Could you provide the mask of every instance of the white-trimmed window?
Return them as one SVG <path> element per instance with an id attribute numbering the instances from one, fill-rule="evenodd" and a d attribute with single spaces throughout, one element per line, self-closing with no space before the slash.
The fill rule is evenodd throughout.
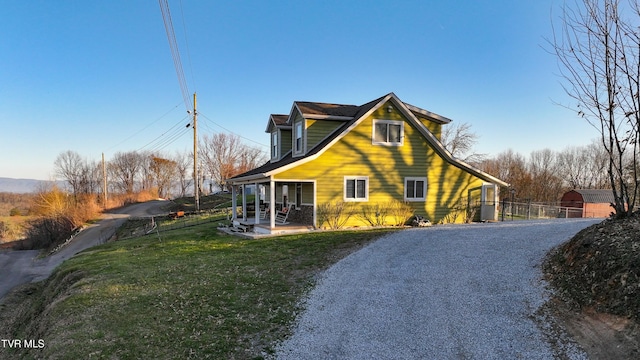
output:
<path id="1" fill-rule="evenodd" d="M 271 136 L 272 136 L 271 141 L 271 156 L 272 160 L 277 159 L 278 157 L 278 132 L 277 130 L 273 132 L 272 131 Z"/>
<path id="2" fill-rule="evenodd" d="M 406 177 L 405 182 L 404 201 L 426 201 L 427 181 L 427 177 Z"/>
<path id="3" fill-rule="evenodd" d="M 295 123 L 294 132 L 294 151 L 295 153 L 299 153 L 303 152 L 303 124 L 301 121 Z"/>
<path id="4" fill-rule="evenodd" d="M 344 176 L 344 201 L 368 201 L 368 176 Z"/>
<path id="5" fill-rule="evenodd" d="M 372 140 L 372 144 L 377 145 L 387 145 L 398 146 L 403 145 L 404 135 L 404 121 L 388 120 L 373 120 Z"/>

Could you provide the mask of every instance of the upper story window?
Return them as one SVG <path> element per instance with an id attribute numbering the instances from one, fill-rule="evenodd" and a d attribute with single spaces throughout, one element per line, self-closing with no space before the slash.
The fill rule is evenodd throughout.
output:
<path id="1" fill-rule="evenodd" d="M 271 139 L 271 158 L 273 159 L 277 159 L 278 157 L 278 132 L 277 130 L 271 134 L 272 138 Z"/>
<path id="2" fill-rule="evenodd" d="M 295 123 L 294 132 L 294 151 L 295 153 L 299 153 L 303 152 L 303 123 L 301 122 L 297 122 Z"/>
<path id="3" fill-rule="evenodd" d="M 373 127 L 372 144 L 377 145 L 387 145 L 398 146 L 403 145 L 404 135 L 404 121 L 386 120 L 373 120 Z"/>

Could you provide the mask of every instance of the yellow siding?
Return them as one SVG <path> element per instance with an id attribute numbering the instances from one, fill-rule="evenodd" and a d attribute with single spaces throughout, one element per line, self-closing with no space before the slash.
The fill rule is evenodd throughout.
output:
<path id="1" fill-rule="evenodd" d="M 407 122 L 405 118 L 395 110 L 391 114 L 386 111 L 386 105 L 384 105 L 316 159 L 276 175 L 275 179 L 315 179 L 317 183 L 317 204 L 343 200 L 344 176 L 368 176 L 369 180 L 368 202 L 356 202 L 356 207 L 404 199 L 404 177 L 428 177 L 426 202 L 411 202 L 417 214 L 425 216 L 435 222 L 450 220 L 451 209 L 460 198 L 467 196 L 468 190 L 482 185 L 482 180 L 448 163 L 434 151 L 419 132 Z M 404 144 L 400 146 L 388 146 L 372 145 L 372 119 L 397 120 L 404 120 Z M 362 220 L 352 217 L 347 225 L 353 226 L 366 225 Z M 462 217 L 458 216 L 457 221 L 463 221 Z"/>
<path id="2" fill-rule="evenodd" d="M 428 118 L 420 116 L 418 118 L 432 134 L 434 134 L 437 139 L 441 141 L 441 137 L 442 127 L 443 125 L 428 119 Z"/>

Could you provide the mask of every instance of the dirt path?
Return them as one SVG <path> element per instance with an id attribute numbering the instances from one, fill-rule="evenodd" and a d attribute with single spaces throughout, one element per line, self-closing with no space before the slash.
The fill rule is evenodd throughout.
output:
<path id="1" fill-rule="evenodd" d="M 162 209 L 168 203 L 164 201 L 152 201 L 131 205 L 102 215 L 102 220 L 90 225 L 77 235 L 68 244 L 55 254 L 42 258 L 38 258 L 39 250 L 15 251 L 0 251 L 0 300 L 14 287 L 30 282 L 35 282 L 47 279 L 56 267 L 79 252 L 102 243 L 112 236 L 118 228 L 125 222 L 128 217 L 144 217 L 162 214 L 168 212 Z"/>

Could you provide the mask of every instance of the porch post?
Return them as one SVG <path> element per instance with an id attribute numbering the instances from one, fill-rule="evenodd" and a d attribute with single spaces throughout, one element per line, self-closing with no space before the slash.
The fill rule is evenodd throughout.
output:
<path id="1" fill-rule="evenodd" d="M 314 180 L 312 184 L 313 184 L 313 225 L 315 229 L 318 229 L 317 218 L 317 184 L 315 180 Z"/>
<path id="2" fill-rule="evenodd" d="M 254 196 L 254 212 L 255 224 L 259 224 L 260 222 L 260 210 L 259 191 L 258 184 L 256 181 L 255 185 Z"/>
<path id="3" fill-rule="evenodd" d="M 232 187 L 232 194 L 231 192 L 232 198 L 232 220 L 237 220 L 237 193 L 236 188 L 237 188 L 234 184 Z"/>
<path id="4" fill-rule="evenodd" d="M 275 227 L 275 202 L 276 198 L 275 191 L 275 183 L 272 177 L 270 180 L 270 210 L 269 208 L 270 214 L 270 229 L 274 229 Z"/>
<path id="5" fill-rule="evenodd" d="M 247 219 L 247 213 L 246 194 L 246 186 L 244 183 L 242 186 L 242 207 L 243 221 L 246 221 Z"/>

